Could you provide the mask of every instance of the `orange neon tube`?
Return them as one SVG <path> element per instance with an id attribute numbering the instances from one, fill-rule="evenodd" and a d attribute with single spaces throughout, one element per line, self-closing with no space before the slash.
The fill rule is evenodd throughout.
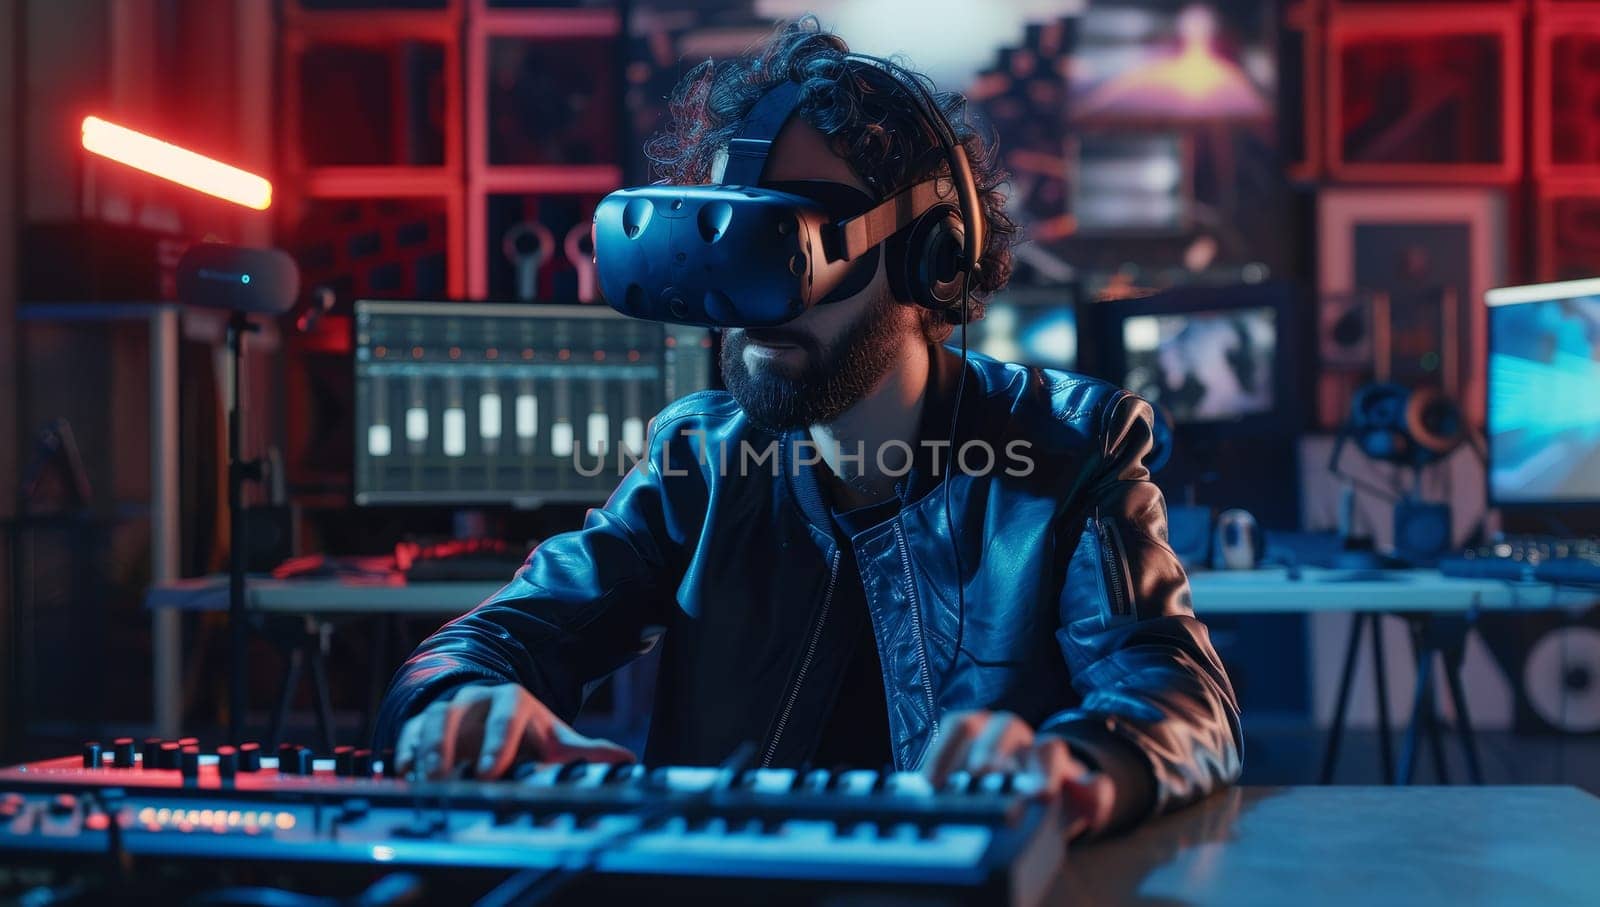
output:
<path id="1" fill-rule="evenodd" d="M 90 115 L 82 122 L 82 145 L 87 151 L 201 192 L 256 210 L 265 210 L 271 205 L 272 189 L 270 182 L 262 177 L 144 134 Z"/>

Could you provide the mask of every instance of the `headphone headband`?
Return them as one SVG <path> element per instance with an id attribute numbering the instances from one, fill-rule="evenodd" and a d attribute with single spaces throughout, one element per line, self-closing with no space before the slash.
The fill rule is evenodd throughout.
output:
<path id="1" fill-rule="evenodd" d="M 867 65 L 891 79 L 917 108 L 924 122 L 935 134 L 947 163 L 963 228 L 960 268 L 969 280 L 979 272 L 986 233 L 986 226 L 977 189 L 965 148 L 956 137 L 954 128 L 922 84 L 898 64 L 885 58 L 859 53 L 847 53 L 845 59 Z M 771 88 L 758 99 L 729 143 L 723 178 L 723 184 L 753 186 L 761 183 L 772 145 L 783 128 L 798 109 L 801 99 L 801 84 L 785 79 Z"/>
<path id="2" fill-rule="evenodd" d="M 866 63 L 891 78 L 920 109 L 923 120 L 932 128 L 943 149 L 957 195 L 963 227 L 962 269 L 970 278 L 979 272 L 986 233 L 986 226 L 975 182 L 965 148 L 957 138 L 953 126 L 937 105 L 924 85 L 903 67 L 889 59 L 861 53 L 848 53 L 845 58 Z"/>

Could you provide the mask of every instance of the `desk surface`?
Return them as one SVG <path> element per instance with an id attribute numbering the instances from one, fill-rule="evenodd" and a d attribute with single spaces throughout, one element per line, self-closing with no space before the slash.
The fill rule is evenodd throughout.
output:
<path id="1" fill-rule="evenodd" d="M 1398 612 L 1462 613 L 1471 610 L 1537 610 L 1585 608 L 1600 603 L 1600 591 L 1496 580 L 1448 578 L 1427 569 L 1378 572 L 1304 568 L 1294 580 L 1285 568 L 1271 568 L 1252 571 L 1195 572 L 1190 578 L 1195 607 L 1202 618 L 1212 614 Z M 461 614 L 495 593 L 504 583 L 497 581 L 448 582 L 407 584 L 402 581 L 321 579 L 283 580 L 252 578 L 247 588 L 251 608 L 262 611 L 284 613 L 354 614 L 369 613 Z M 150 590 L 147 607 L 189 610 L 219 610 L 227 608 L 226 578 L 208 577 L 167 584 Z"/>
<path id="2" fill-rule="evenodd" d="M 1571 787 L 1291 787 L 1287 788 L 1234 788 L 1152 823 L 1127 836 L 1074 849 L 1048 903 L 1083 905 L 1264 905 L 1377 904 L 1600 905 L 1600 799 Z"/>

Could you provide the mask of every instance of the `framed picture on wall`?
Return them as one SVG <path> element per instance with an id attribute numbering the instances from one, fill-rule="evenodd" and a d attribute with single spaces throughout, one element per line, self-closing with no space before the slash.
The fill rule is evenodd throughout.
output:
<path id="1" fill-rule="evenodd" d="M 1583 279 L 1600 276 L 1600 178 L 1575 180 L 1546 180 L 1538 184 L 1538 277 L 1544 281 Z"/>
<path id="2" fill-rule="evenodd" d="M 1340 180 L 1412 182 L 1513 181 L 1521 171 L 1522 75 L 1522 11 L 1506 4 L 1467 3 L 1456 5 L 1381 3 L 1336 6 L 1328 17 L 1325 154 L 1328 173 Z"/>
<path id="3" fill-rule="evenodd" d="M 1370 377 L 1437 387 L 1458 398 L 1473 420 L 1481 419 L 1484 396 L 1483 382 L 1485 338 L 1483 301 L 1486 290 L 1503 282 L 1506 274 L 1505 199 L 1500 191 L 1487 188 L 1413 189 L 1336 188 L 1320 193 L 1318 216 L 1319 299 L 1326 300 L 1366 300 L 1365 319 L 1372 332 Z M 1343 421 L 1351 375 L 1331 369 L 1319 383 L 1318 421 L 1331 428 Z"/>

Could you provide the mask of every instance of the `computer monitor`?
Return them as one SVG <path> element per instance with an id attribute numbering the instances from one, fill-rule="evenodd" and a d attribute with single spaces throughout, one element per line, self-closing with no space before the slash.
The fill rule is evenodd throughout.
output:
<path id="1" fill-rule="evenodd" d="M 968 325 L 968 349 L 998 360 L 1045 368 L 1068 370 L 1076 368 L 1078 341 L 1076 304 L 1078 290 L 1072 284 L 1052 287 L 1026 287 L 1002 291 L 988 301 L 983 318 Z M 959 344 L 959 334 L 951 341 Z"/>
<path id="2" fill-rule="evenodd" d="M 1489 290 L 1488 295 L 1488 365 L 1487 412 L 1489 500 L 1494 506 L 1600 508 L 1600 278 Z"/>
<path id="3" fill-rule="evenodd" d="M 1175 289 L 1147 297 L 1091 304 L 1096 323 L 1098 374 L 1125 386 L 1164 409 L 1183 435 L 1291 432 L 1301 425 L 1307 405 L 1301 387 L 1299 313 L 1292 285 L 1279 281 L 1224 287 L 1195 287 Z"/>
<path id="4" fill-rule="evenodd" d="M 643 449 L 647 420 L 672 399 L 710 386 L 713 363 L 710 331 L 627 318 L 605 306 L 404 301 L 357 301 L 354 305 L 355 468 L 354 495 L 357 505 L 423 504 L 532 506 L 603 501 Z"/>

